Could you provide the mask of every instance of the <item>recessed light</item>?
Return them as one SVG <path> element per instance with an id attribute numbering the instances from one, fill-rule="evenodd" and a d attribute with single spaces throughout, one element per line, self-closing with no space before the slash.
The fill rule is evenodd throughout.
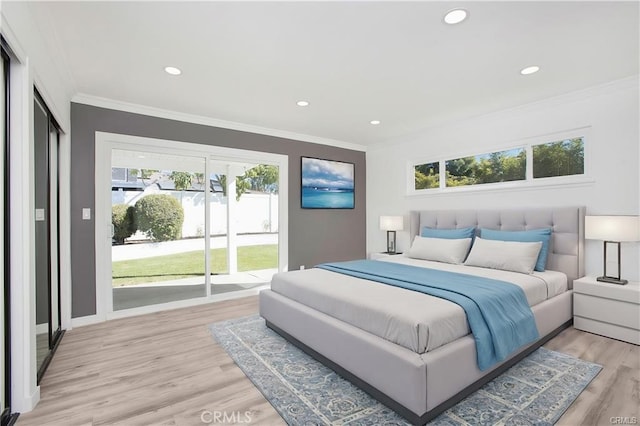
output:
<path id="1" fill-rule="evenodd" d="M 375 125 L 377 125 L 381 124 L 381 121 L 377 120 L 372 120 L 371 119 L 370 124 Z"/>
<path id="2" fill-rule="evenodd" d="M 180 75 L 182 71 L 178 68 L 170 66 L 168 66 L 164 68 L 165 72 L 166 72 L 171 75 Z"/>
<path id="3" fill-rule="evenodd" d="M 305 107 L 309 105 L 309 102 L 307 101 L 301 100 L 297 102 L 297 105 L 303 107 Z"/>
<path id="4" fill-rule="evenodd" d="M 540 68 L 537 66 L 530 66 L 521 70 L 520 73 L 523 75 L 527 75 L 532 74 L 538 72 Z"/>
<path id="5" fill-rule="evenodd" d="M 444 22 L 451 25 L 457 24 L 465 20 L 468 16 L 468 12 L 464 9 L 457 8 L 449 11 L 445 14 L 444 18 Z"/>

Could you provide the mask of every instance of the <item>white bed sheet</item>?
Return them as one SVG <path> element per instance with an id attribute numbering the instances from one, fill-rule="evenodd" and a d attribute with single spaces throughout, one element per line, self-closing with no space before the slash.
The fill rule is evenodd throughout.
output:
<path id="1" fill-rule="evenodd" d="M 464 310 L 455 303 L 429 295 L 320 269 L 315 268 L 302 271 L 291 271 L 274 275 L 270 288 L 275 292 L 418 353 L 424 353 L 451 342 L 470 333 Z M 384 259 L 387 261 L 463 273 L 511 282 L 523 288 L 530 307 L 567 290 L 567 277 L 562 273 L 554 271 L 536 272 L 532 275 L 482 268 L 447 264 L 407 258 L 401 255 Z"/>

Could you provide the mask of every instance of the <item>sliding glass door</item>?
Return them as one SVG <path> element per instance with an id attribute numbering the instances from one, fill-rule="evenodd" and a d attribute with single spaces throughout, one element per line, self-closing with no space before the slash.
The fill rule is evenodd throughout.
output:
<path id="1" fill-rule="evenodd" d="M 58 168 L 59 128 L 39 93 L 35 90 L 34 97 L 34 182 L 35 204 L 35 246 L 36 286 L 36 336 L 38 383 L 42 377 L 50 361 L 61 334 L 59 258 L 59 237 Z"/>
<path id="2" fill-rule="evenodd" d="M 213 159 L 205 171 L 205 158 L 145 151 L 113 149 L 111 164 L 112 266 L 112 305 L 114 311 L 161 304 L 260 287 L 269 283 L 273 274 L 278 271 L 277 194 L 279 166 Z M 207 281 L 210 285 L 208 293 L 206 287 Z"/>
<path id="3" fill-rule="evenodd" d="M 286 215 L 286 197 L 280 197 L 280 192 L 287 182 L 287 157 L 280 155 L 97 132 L 96 139 L 96 237 L 98 242 L 96 280 L 98 284 L 97 316 L 110 318 L 191 305 L 212 298 L 222 299 L 234 296 L 255 294 L 255 289 L 269 284 L 274 273 L 286 269 Z"/>
<path id="4" fill-rule="evenodd" d="M 114 311 L 205 297 L 205 201 L 207 184 L 205 180 L 205 158 L 165 154 L 141 151 L 114 149 L 112 153 L 111 212 L 113 229 L 111 254 L 112 264 L 112 298 Z"/>

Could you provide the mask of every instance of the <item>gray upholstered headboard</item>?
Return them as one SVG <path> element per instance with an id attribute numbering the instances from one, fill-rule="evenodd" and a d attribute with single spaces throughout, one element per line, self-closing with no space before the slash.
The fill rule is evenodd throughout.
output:
<path id="1" fill-rule="evenodd" d="M 559 207 L 552 208 L 511 209 L 499 210 L 434 210 L 410 211 L 410 238 L 412 242 L 414 237 L 419 234 L 421 229 L 426 226 L 433 228 L 459 228 L 470 227 L 485 228 L 510 231 L 549 228 L 553 229 L 547 265 L 548 269 L 560 271 L 567 275 L 569 288 L 572 287 L 573 280 L 584 276 L 584 225 L 585 207 Z"/>

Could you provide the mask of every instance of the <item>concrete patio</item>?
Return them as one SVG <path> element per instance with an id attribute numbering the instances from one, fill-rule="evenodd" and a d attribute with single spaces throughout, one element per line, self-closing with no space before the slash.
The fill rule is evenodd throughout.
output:
<path id="1" fill-rule="evenodd" d="M 114 311 L 195 298 L 205 297 L 206 291 L 203 276 L 182 279 L 117 287 L 113 287 L 113 307 Z M 204 238 L 156 243 L 136 243 L 112 247 L 112 261 L 146 258 L 204 249 Z M 226 274 L 210 275 L 211 295 L 257 288 L 269 285 L 272 276 L 279 271 L 275 268 Z M 251 234 L 237 236 L 238 246 L 278 244 L 278 234 Z M 226 248 L 226 236 L 211 238 L 211 248 Z"/>

